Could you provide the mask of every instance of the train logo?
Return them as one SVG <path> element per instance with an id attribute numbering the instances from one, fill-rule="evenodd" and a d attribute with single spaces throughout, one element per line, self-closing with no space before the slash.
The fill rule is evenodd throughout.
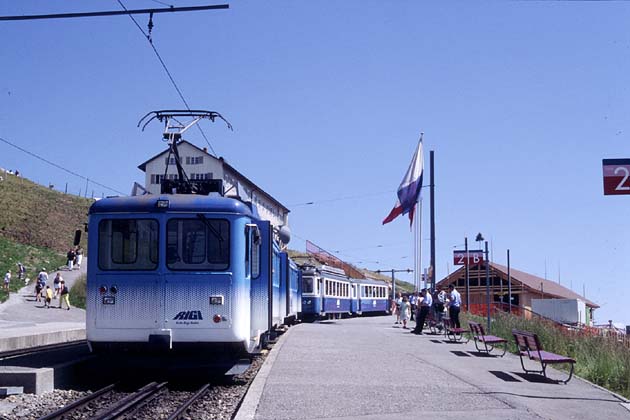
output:
<path id="1" fill-rule="evenodd" d="M 172 319 L 175 320 L 203 320 L 203 319 L 201 311 L 181 311 Z"/>

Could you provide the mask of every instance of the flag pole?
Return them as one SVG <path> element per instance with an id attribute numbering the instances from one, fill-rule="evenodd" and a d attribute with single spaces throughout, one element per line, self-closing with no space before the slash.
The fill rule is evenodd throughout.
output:
<path id="1" fill-rule="evenodd" d="M 419 291 L 418 274 L 417 276 L 418 268 L 418 233 L 417 216 L 412 223 L 414 223 L 413 228 L 414 235 L 413 250 L 413 258 L 414 272 L 413 276 L 414 282 L 414 291 Z M 416 203 L 417 208 L 418 203 Z"/>
<path id="2" fill-rule="evenodd" d="M 421 287 L 422 271 L 422 227 L 421 223 L 422 217 L 422 199 L 418 199 L 418 207 L 417 228 L 417 245 L 418 249 L 417 262 L 417 266 L 418 290 L 420 290 L 422 286 Z"/>

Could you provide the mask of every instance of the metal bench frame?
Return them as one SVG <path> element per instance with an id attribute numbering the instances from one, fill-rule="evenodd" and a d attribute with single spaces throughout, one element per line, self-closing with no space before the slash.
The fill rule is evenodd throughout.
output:
<path id="1" fill-rule="evenodd" d="M 468 343 L 470 339 L 467 334 L 470 333 L 470 330 L 462 328 L 458 328 L 453 326 L 449 318 L 443 318 L 444 330 L 444 335 L 449 341 L 454 342 L 459 342 Z"/>
<path id="2" fill-rule="evenodd" d="M 483 326 L 477 322 L 469 321 L 470 331 L 475 344 L 476 349 L 481 352 L 486 352 L 484 353 L 490 354 L 494 349 L 498 347 L 497 345 L 501 344 L 503 348 L 503 352 L 498 356 L 503 357 L 507 350 L 507 346 L 508 340 L 503 338 L 491 335 L 487 335 L 484 330 Z M 483 346 L 482 346 L 478 343 L 483 343 Z"/>
<path id="3" fill-rule="evenodd" d="M 572 377 L 576 360 L 572 358 L 549 352 L 544 350 L 537 334 L 526 331 L 512 330 L 518 350 L 523 370 L 529 374 L 531 373 L 542 374 L 545 378 L 552 379 L 547 377 L 546 370 L 548 364 L 570 364 L 569 377 L 565 380 L 556 380 L 565 384 L 569 382 Z M 527 356 L 531 360 L 540 362 L 542 369 L 538 371 L 526 369 L 523 360 L 523 356 Z"/>

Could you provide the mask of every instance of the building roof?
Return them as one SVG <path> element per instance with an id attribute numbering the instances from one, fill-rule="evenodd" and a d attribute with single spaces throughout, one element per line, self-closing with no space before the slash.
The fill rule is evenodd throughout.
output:
<path id="1" fill-rule="evenodd" d="M 206 149 L 199 148 L 199 147 L 185 140 L 180 140 L 177 144 L 179 145 L 185 143 L 191 146 L 196 149 L 200 152 L 209 157 L 213 159 L 218 160 L 226 167 L 248 182 L 253 186 L 253 191 L 260 194 L 264 196 L 278 206 L 288 213 L 290 210 L 277 200 L 267 193 L 248 178 L 232 166 L 227 163 L 223 157 L 218 158 L 208 153 Z M 144 172 L 146 172 L 146 165 L 156 159 L 160 156 L 168 152 L 168 149 L 160 152 L 138 166 L 138 168 Z"/>
<path id="2" fill-rule="evenodd" d="M 599 308 L 600 306 L 593 302 L 554 281 L 548 280 L 510 267 L 510 275 L 512 279 L 521 283 L 526 287 L 532 290 L 540 292 L 542 283 L 543 290 L 545 295 L 550 295 L 556 298 L 569 299 L 579 299 L 585 302 L 586 305 L 593 308 Z M 455 279 L 459 278 L 466 268 L 463 266 L 437 283 L 442 286 L 451 282 Z M 507 277 L 507 267 L 490 261 L 490 267 Z"/>

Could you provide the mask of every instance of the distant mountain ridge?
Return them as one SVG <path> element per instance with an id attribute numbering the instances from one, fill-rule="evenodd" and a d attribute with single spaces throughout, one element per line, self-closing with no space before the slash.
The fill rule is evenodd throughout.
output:
<path id="1" fill-rule="evenodd" d="M 36 246 L 42 246 L 64 254 L 73 244 L 75 230 L 84 228 L 89 208 L 94 200 L 62 193 L 42 186 L 27 179 L 0 171 L 0 210 L 0 236 L 19 243 Z M 84 249 L 87 245 L 87 237 L 84 232 L 81 242 Z"/>

